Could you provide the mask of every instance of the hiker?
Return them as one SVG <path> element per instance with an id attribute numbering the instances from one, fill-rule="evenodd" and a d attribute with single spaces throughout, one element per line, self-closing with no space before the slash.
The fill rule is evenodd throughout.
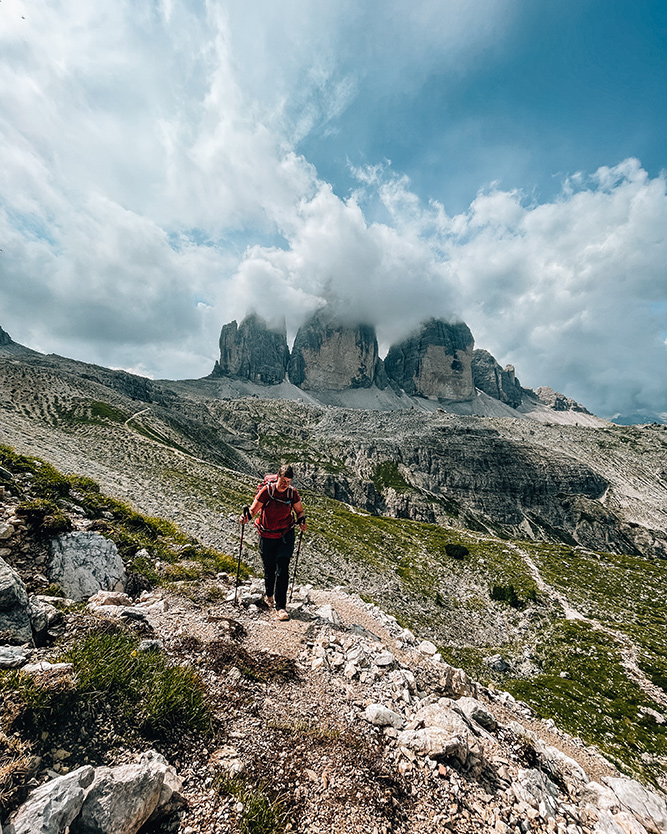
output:
<path id="1" fill-rule="evenodd" d="M 288 620 L 289 616 L 286 610 L 287 590 L 289 583 L 289 563 L 294 549 L 295 539 L 295 523 L 299 525 L 302 532 L 307 529 L 305 512 L 298 491 L 291 485 L 293 470 L 291 465 L 282 465 L 275 477 L 268 476 L 260 487 L 250 508 L 249 515 L 245 514 L 241 516 L 240 521 L 243 525 L 258 515 L 254 523 L 259 534 L 260 552 L 264 568 L 266 603 L 270 608 L 275 604 L 278 620 Z"/>

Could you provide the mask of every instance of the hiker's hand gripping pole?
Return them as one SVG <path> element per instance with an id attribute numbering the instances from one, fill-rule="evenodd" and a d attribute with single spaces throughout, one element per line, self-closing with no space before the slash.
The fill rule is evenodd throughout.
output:
<path id="1" fill-rule="evenodd" d="M 243 543 L 245 524 L 246 521 L 250 520 L 250 510 L 248 506 L 244 506 L 242 515 L 240 520 L 241 526 L 241 531 L 239 551 L 236 578 L 234 601 L 234 605 L 237 606 L 237 597 L 239 581 L 241 560 L 242 554 Z"/>

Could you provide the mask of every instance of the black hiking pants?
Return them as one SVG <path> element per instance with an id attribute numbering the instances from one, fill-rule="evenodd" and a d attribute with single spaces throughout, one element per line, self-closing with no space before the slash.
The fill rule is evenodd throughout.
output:
<path id="1" fill-rule="evenodd" d="M 284 534 L 282 538 L 272 539 L 260 536 L 259 548 L 264 568 L 265 587 L 266 595 L 275 598 L 276 610 L 285 609 L 287 601 L 287 591 L 289 583 L 289 563 L 294 549 L 295 539 L 295 532 L 292 528 Z"/>

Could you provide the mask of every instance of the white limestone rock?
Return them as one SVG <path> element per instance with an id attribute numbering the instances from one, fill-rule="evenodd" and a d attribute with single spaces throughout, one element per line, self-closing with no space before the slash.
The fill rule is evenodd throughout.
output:
<path id="1" fill-rule="evenodd" d="M 367 705 L 365 712 L 365 719 L 374 725 L 383 727 L 390 726 L 399 730 L 403 728 L 405 724 L 405 719 L 399 714 L 378 703 Z"/>
<path id="2" fill-rule="evenodd" d="M 604 781 L 611 789 L 617 797 L 621 806 L 632 813 L 648 831 L 654 834 L 667 834 L 667 803 L 663 797 L 649 790 L 634 780 L 621 777 L 605 777 Z"/>
<path id="3" fill-rule="evenodd" d="M 56 778 L 42 785 L 33 792 L 12 818 L 5 834 L 59 834 L 67 829 L 78 815 L 82 807 L 86 790 L 93 781 L 95 773 L 93 767 L 86 765 L 68 774 Z"/>
<path id="4" fill-rule="evenodd" d="M 50 580 L 60 585 L 68 597 L 78 601 L 86 600 L 101 590 L 124 591 L 126 575 L 122 560 L 114 543 L 95 532 L 74 532 L 60 536 L 53 540 L 51 547 Z"/>

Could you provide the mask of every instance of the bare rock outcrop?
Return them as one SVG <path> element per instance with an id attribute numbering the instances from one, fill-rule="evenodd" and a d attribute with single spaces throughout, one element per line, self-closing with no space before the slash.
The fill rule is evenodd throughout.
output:
<path id="1" fill-rule="evenodd" d="M 452 324 L 440 319 L 433 318 L 423 323 L 419 330 L 402 342 L 391 347 L 384 361 L 386 373 L 389 379 L 408 394 L 432 399 L 458 401 L 473 400 L 475 393 L 472 371 L 472 363 L 474 340 L 469 327 L 462 322 Z"/>
<path id="2" fill-rule="evenodd" d="M 472 371 L 475 387 L 492 397 L 514 408 L 518 407 L 522 401 L 522 388 L 515 375 L 515 370 L 512 365 L 508 365 L 503 369 L 494 357 L 487 350 L 477 349 L 473 351 L 472 364 Z"/>
<path id="3" fill-rule="evenodd" d="M 13 341 L 8 333 L 0 327 L 0 346 L 9 345 L 13 343 Z"/>
<path id="4" fill-rule="evenodd" d="M 19 575 L 0 557 L 0 632 L 8 642 L 19 644 L 30 642 L 32 638 L 32 631 L 28 608 L 28 595 L 25 585 Z"/>
<path id="5" fill-rule="evenodd" d="M 333 321 L 319 312 L 302 326 L 297 333 L 289 364 L 289 379 L 293 384 L 306 390 L 320 391 L 329 390 L 344 390 L 350 388 L 368 388 L 375 384 L 384 388 L 384 379 L 375 330 L 373 326 L 365 324 L 348 325 Z"/>
<path id="6" fill-rule="evenodd" d="M 124 565 L 115 544 L 98 533 L 77 531 L 59 536 L 51 542 L 50 579 L 60 585 L 68 597 L 77 601 L 85 600 L 100 590 L 124 590 L 126 578 Z"/>
<path id="7" fill-rule="evenodd" d="M 561 394 L 546 386 L 541 386 L 536 389 L 534 393 L 541 402 L 556 411 L 573 411 L 587 414 L 591 413 L 573 399 Z"/>
<path id="8" fill-rule="evenodd" d="M 289 352 L 284 328 L 279 331 L 269 329 L 267 323 L 255 314 L 249 314 L 238 326 L 235 320 L 223 326 L 219 340 L 220 356 L 213 371 L 212 376 L 232 376 L 263 384 L 278 384 L 284 380 L 289 360 Z"/>

